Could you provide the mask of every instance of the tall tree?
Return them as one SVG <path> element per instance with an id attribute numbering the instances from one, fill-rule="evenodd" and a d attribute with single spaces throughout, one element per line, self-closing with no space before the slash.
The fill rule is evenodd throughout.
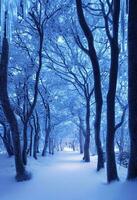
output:
<path id="1" fill-rule="evenodd" d="M 44 40 L 44 28 L 46 17 L 43 20 L 42 17 L 42 13 L 43 5 L 41 1 L 35 4 L 35 5 L 29 13 L 29 15 L 34 26 L 37 34 L 38 36 L 39 43 L 38 52 L 38 68 L 36 72 L 36 76 L 34 88 L 34 95 L 33 102 L 31 104 L 29 111 L 27 111 L 24 120 L 23 136 L 24 134 L 23 150 L 22 155 L 24 164 L 26 165 L 27 163 L 27 146 L 28 148 L 27 139 L 27 129 L 30 117 L 31 117 L 35 108 L 37 102 L 38 92 L 38 88 L 40 76 L 41 71 L 43 62 L 42 63 L 43 59 L 42 53 Z M 37 10 L 40 5 L 40 8 L 38 13 Z"/>
<path id="2" fill-rule="evenodd" d="M 119 58 L 119 46 L 118 41 L 119 25 L 120 5 L 120 0 L 116 0 L 112 1 L 107 1 L 108 11 L 109 12 L 105 13 L 105 7 L 104 3 L 100 0 L 101 5 L 105 22 L 105 25 L 106 33 L 108 37 L 110 43 L 111 55 L 110 74 L 109 75 L 109 87 L 107 97 L 107 136 L 106 141 L 107 161 L 107 178 L 108 182 L 115 181 L 113 180 L 118 180 L 118 177 L 116 165 L 114 147 L 114 142 L 116 127 L 120 126 L 115 124 L 115 100 L 116 94 L 117 78 L 118 74 Z M 112 17 L 112 33 L 111 33 L 109 21 L 110 17 Z"/>
<path id="3" fill-rule="evenodd" d="M 76 0 L 77 12 L 80 25 L 82 29 L 87 40 L 88 46 L 88 50 L 86 51 L 89 57 L 92 64 L 93 70 L 94 79 L 94 83 L 96 107 L 95 124 L 94 123 L 95 131 L 95 139 L 97 151 L 98 157 L 97 169 L 98 171 L 102 168 L 104 167 L 103 151 L 102 149 L 100 137 L 100 128 L 101 120 L 102 106 L 103 102 L 102 98 L 101 81 L 100 68 L 96 51 L 94 44 L 94 38 L 91 30 L 86 21 L 83 11 L 82 5 L 82 1 L 80 0 Z M 88 140 L 87 142 L 89 142 Z"/>
<path id="4" fill-rule="evenodd" d="M 128 90 L 128 94 L 129 114 L 129 124 L 130 142 L 130 157 L 128 171 L 128 179 L 132 179 L 137 178 L 137 44 L 137 2 L 134 0 L 129 0 L 129 7 L 128 26 L 128 85 L 129 83 Z"/>
<path id="5" fill-rule="evenodd" d="M 11 129 L 12 134 L 12 138 L 14 147 L 15 163 L 16 169 L 16 177 L 17 181 L 21 181 L 25 180 L 30 179 L 30 174 L 27 173 L 23 164 L 21 153 L 20 139 L 19 136 L 19 129 L 18 125 L 17 120 L 13 111 L 11 107 L 8 92 L 8 84 L 7 86 L 8 80 L 8 70 L 9 52 L 9 44 L 8 42 L 6 30 L 7 15 L 5 12 L 5 25 L 3 41 L 2 46 L 2 51 L 0 63 L 0 88 L 1 92 L 0 95 L 0 99 L 3 110 Z"/>

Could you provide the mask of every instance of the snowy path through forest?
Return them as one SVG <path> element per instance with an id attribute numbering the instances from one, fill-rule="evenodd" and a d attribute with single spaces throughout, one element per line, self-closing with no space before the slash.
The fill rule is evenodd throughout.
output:
<path id="1" fill-rule="evenodd" d="M 106 184 L 106 176 L 104 170 L 103 170 L 97 174 L 95 170 L 96 166 L 95 158 L 91 158 L 91 163 L 85 163 L 81 161 L 81 157 L 78 153 L 70 152 L 64 152 L 56 154 L 54 157 L 41 158 L 37 161 L 31 159 L 29 162 L 29 168 L 33 173 L 33 177 L 31 181 L 19 183 L 16 183 L 13 178 L 13 167 L 12 159 L 6 158 L 0 155 L 0 200 L 123 200 L 137 200 L 136 193 L 137 184 L 135 183 L 120 182 L 109 185 Z M 125 171 L 123 168 L 119 168 L 119 172 L 121 176 L 125 176 Z"/>

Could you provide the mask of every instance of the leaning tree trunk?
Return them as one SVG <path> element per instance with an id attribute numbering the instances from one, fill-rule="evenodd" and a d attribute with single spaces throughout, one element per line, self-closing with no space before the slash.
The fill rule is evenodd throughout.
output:
<path id="1" fill-rule="evenodd" d="M 116 93 L 117 77 L 118 73 L 119 57 L 118 35 L 119 26 L 119 22 L 120 4 L 120 0 L 114 0 L 113 3 L 113 35 L 110 39 L 111 51 L 111 62 L 110 71 L 109 84 L 109 88 L 107 96 L 107 137 L 106 141 L 107 159 L 107 178 L 108 182 L 112 182 L 113 181 L 118 180 L 117 170 L 116 165 L 114 147 L 114 142 L 116 126 L 115 123 L 115 97 Z"/>
<path id="2" fill-rule="evenodd" d="M 8 93 L 7 85 L 8 69 L 9 46 L 8 41 L 6 37 L 6 29 L 5 27 L 5 32 L 3 40 L 2 49 L 1 59 L 0 68 L 0 99 L 4 113 L 10 126 L 12 134 L 12 138 L 13 142 L 15 159 L 16 175 L 16 179 L 17 181 L 21 181 L 25 180 L 30 179 L 30 176 L 27 172 L 26 174 L 25 168 L 22 161 L 21 150 L 20 142 L 18 125 L 17 120 L 11 107 L 9 98 Z"/>
<path id="3" fill-rule="evenodd" d="M 95 95 L 96 107 L 95 126 L 94 124 L 95 130 L 95 139 L 97 151 L 98 157 L 97 170 L 99 171 L 100 169 L 104 167 L 103 151 L 102 148 L 100 137 L 100 131 L 101 117 L 103 100 L 102 99 L 101 78 L 100 72 L 100 68 L 97 56 L 95 47 L 94 46 L 94 38 L 92 32 L 89 27 L 87 23 L 83 12 L 82 5 L 82 0 L 76 0 L 77 12 L 80 25 L 83 31 L 88 43 L 88 50 L 85 51 L 89 57 L 93 68 L 94 82 Z"/>
<path id="4" fill-rule="evenodd" d="M 128 94 L 129 114 L 129 124 L 130 142 L 130 157 L 128 171 L 128 179 L 132 179 L 137 178 L 137 4 L 136 0 L 129 0 L 129 9 L 128 28 L 128 83 L 129 85 L 128 90 Z"/>

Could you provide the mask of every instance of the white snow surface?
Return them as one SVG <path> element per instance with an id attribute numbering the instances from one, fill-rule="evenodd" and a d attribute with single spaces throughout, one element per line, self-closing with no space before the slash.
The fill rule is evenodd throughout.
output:
<path id="1" fill-rule="evenodd" d="M 32 172 L 33 176 L 31 180 L 29 181 L 17 183 L 14 178 L 15 171 L 13 158 L 7 158 L 6 155 L 0 155 L 0 200 L 137 200 L 137 181 L 133 182 L 129 182 L 125 181 L 126 177 L 126 170 L 122 167 L 118 167 L 119 174 L 122 181 L 118 182 L 115 182 L 111 184 L 107 184 L 106 179 L 106 170 L 103 170 L 97 174 L 96 169 L 96 157 L 91 157 L 91 163 L 84 163 L 82 160 L 82 156 L 78 152 L 64 151 L 66 152 L 57 153 L 53 156 L 42 158 L 40 157 L 37 161 L 33 159 L 29 159 L 28 169 Z"/>

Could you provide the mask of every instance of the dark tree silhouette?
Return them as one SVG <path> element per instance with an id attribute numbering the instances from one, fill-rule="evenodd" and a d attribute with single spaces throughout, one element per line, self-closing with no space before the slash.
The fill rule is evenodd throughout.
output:
<path id="1" fill-rule="evenodd" d="M 103 152 L 100 137 L 100 131 L 101 117 L 103 100 L 102 99 L 101 83 L 100 68 L 97 56 L 96 50 L 94 46 L 94 38 L 91 30 L 86 21 L 83 11 L 82 5 L 82 1 L 80 0 L 76 0 L 77 12 L 80 25 L 83 31 L 88 43 L 88 49 L 85 51 L 89 57 L 93 68 L 94 82 L 94 89 L 95 95 L 96 107 L 95 124 L 94 123 L 95 131 L 95 141 L 97 150 L 98 158 L 97 169 L 98 171 L 102 168 L 104 167 L 104 163 Z M 91 136 L 87 136 L 86 141 L 87 139 L 87 145 L 89 145 L 89 137 Z"/>
<path id="2" fill-rule="evenodd" d="M 128 81 L 129 85 L 128 90 L 128 94 L 129 114 L 129 124 L 130 142 L 130 157 L 128 171 L 128 179 L 132 179 L 137 178 L 137 2 L 134 0 L 129 0 L 129 8 L 128 27 Z"/>
<path id="3" fill-rule="evenodd" d="M 12 134 L 12 138 L 13 142 L 15 159 L 16 173 L 16 177 L 17 181 L 21 181 L 30 179 L 30 174 L 26 172 L 25 168 L 23 164 L 21 153 L 20 139 L 19 134 L 19 130 L 17 120 L 13 111 L 11 107 L 9 98 L 8 93 L 7 78 L 8 80 L 8 70 L 9 52 L 9 47 L 6 31 L 6 13 L 5 15 L 5 27 L 3 40 L 2 47 L 2 51 L 0 65 L 0 99 L 3 110 L 10 127 Z"/>

